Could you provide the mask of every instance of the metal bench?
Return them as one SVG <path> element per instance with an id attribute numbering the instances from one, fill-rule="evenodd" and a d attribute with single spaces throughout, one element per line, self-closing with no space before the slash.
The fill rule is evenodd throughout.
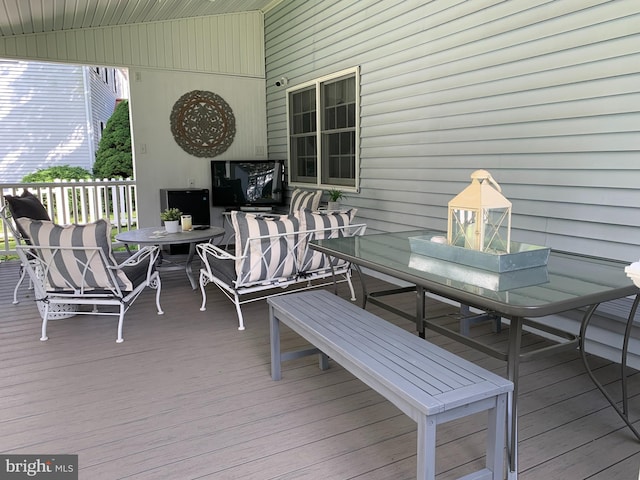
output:
<path id="1" fill-rule="evenodd" d="M 513 383 L 420 338 L 415 335 L 372 314 L 325 290 L 318 290 L 268 298 L 271 335 L 271 373 L 274 380 L 281 379 L 281 362 L 317 352 L 320 356 L 320 368 L 327 369 L 329 357 L 385 397 L 418 424 L 417 457 L 417 479 L 435 479 L 436 425 L 483 411 L 488 411 L 486 467 L 462 478 L 467 479 L 504 479 L 504 464 L 506 413 L 509 392 L 513 391 Z M 315 347 L 291 352 L 280 352 L 280 322 L 285 324 Z"/>
<path id="2" fill-rule="evenodd" d="M 201 311 L 206 311 L 206 286 L 210 283 L 214 284 L 235 304 L 240 331 L 245 329 L 241 306 L 247 303 L 262 300 L 270 296 L 284 293 L 328 286 L 346 281 L 351 292 L 352 300 L 356 300 L 351 278 L 351 264 L 347 261 L 326 258 L 321 254 L 310 249 L 309 244 L 311 240 L 363 235 L 366 228 L 366 224 L 351 224 L 301 231 L 292 231 L 250 236 L 241 242 L 242 246 L 233 254 L 210 243 L 199 244 L 196 248 L 202 262 L 199 281 L 202 297 Z"/>

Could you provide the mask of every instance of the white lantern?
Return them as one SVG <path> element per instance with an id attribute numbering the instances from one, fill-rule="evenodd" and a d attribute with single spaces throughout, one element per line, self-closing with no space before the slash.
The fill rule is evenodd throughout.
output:
<path id="1" fill-rule="evenodd" d="M 471 174 L 472 183 L 448 203 L 448 244 L 491 253 L 509 253 L 510 247 L 511 213 L 511 202 L 502 195 L 500 186 L 487 170 L 477 170 Z"/>

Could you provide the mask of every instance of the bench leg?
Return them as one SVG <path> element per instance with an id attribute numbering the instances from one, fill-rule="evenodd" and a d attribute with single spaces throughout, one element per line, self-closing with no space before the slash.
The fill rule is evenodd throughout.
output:
<path id="1" fill-rule="evenodd" d="M 319 358 L 319 368 L 326 371 L 329 367 L 329 357 L 325 354 L 314 347 L 312 348 L 281 353 L 280 322 L 276 315 L 274 307 L 269 304 L 270 343 L 271 361 L 271 375 L 273 380 L 281 380 L 281 368 L 282 360 L 291 360 L 317 353 Z"/>
<path id="2" fill-rule="evenodd" d="M 281 364 L 280 329 L 279 320 L 275 317 L 274 309 L 270 304 L 269 309 L 270 335 L 271 355 L 271 375 L 273 380 L 281 380 Z"/>
<path id="3" fill-rule="evenodd" d="M 416 480 L 435 480 L 436 423 L 435 419 L 424 416 L 418 421 L 417 456 L 417 471 Z"/>
<path id="4" fill-rule="evenodd" d="M 496 407 L 488 410 L 487 446 L 486 455 L 486 467 L 493 473 L 492 480 L 500 480 L 504 478 L 504 451 L 506 435 L 506 417 L 507 393 L 496 396 Z"/>
<path id="5" fill-rule="evenodd" d="M 329 357 L 321 351 L 319 354 L 319 367 L 321 370 L 325 370 L 329 369 Z"/>

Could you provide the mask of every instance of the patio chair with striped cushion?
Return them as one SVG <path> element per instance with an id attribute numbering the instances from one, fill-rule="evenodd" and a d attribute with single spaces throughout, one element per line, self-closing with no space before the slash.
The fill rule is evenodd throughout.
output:
<path id="1" fill-rule="evenodd" d="M 122 335 L 124 315 L 146 286 L 156 289 L 156 306 L 159 315 L 163 313 L 159 302 L 161 283 L 155 266 L 159 251 L 158 246 L 146 246 L 118 265 L 112 253 L 110 236 L 111 226 L 107 220 L 99 220 L 90 224 L 61 226 L 48 221 L 41 221 L 19 218 L 17 222 L 29 236 L 32 245 L 18 245 L 16 249 L 33 283 L 37 301 L 44 304 L 41 341 L 47 340 L 47 327 L 51 305 L 93 305 L 93 310 L 78 310 L 76 314 L 103 315 L 119 316 L 117 339 L 118 344 L 124 340 Z M 109 305 L 118 307 L 117 311 L 98 311 L 97 305 Z"/>

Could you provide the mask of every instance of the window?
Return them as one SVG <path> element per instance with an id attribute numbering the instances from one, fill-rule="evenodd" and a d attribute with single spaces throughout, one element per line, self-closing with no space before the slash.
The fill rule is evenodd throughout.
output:
<path id="1" fill-rule="evenodd" d="M 113 69 L 113 77 L 112 88 L 114 93 L 117 93 L 119 89 L 119 83 L 118 73 L 117 69 Z"/>
<path id="2" fill-rule="evenodd" d="M 351 69 L 289 89 L 287 100 L 289 143 L 289 183 L 305 186 L 358 188 L 359 144 L 358 130 L 359 120 L 359 78 L 357 69 Z"/>

